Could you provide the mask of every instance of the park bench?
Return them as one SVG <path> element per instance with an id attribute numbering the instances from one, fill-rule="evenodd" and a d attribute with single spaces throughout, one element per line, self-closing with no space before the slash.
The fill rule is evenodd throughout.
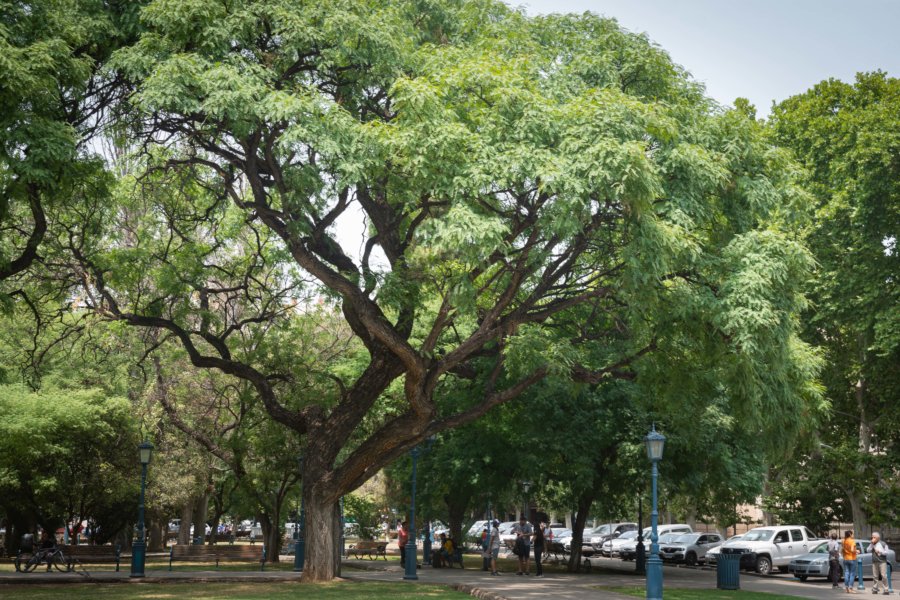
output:
<path id="1" fill-rule="evenodd" d="M 545 558 L 551 558 L 558 562 L 564 561 L 568 559 L 568 553 L 561 542 L 553 541 L 548 543 L 545 548 Z"/>
<path id="2" fill-rule="evenodd" d="M 122 554 L 120 545 L 68 545 L 60 547 L 65 557 L 71 560 L 76 558 L 82 565 L 91 564 L 115 564 L 115 569 L 117 573 L 120 569 L 120 563 L 122 559 L 130 560 L 132 554 Z"/>
<path id="3" fill-rule="evenodd" d="M 372 560 L 377 559 L 380 555 L 386 562 L 386 550 L 387 542 L 381 541 L 365 540 L 361 540 L 349 547 L 348 552 L 353 554 L 357 558 L 361 558 L 367 556 Z"/>
<path id="4" fill-rule="evenodd" d="M 245 545 L 186 545 L 176 544 L 171 547 L 169 558 L 169 572 L 174 562 L 214 562 L 217 570 L 221 561 L 259 563 L 261 572 L 264 568 L 266 555 L 265 545 Z"/>

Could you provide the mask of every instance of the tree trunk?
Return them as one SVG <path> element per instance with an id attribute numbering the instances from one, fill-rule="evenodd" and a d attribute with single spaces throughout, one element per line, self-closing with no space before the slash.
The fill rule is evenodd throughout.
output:
<path id="1" fill-rule="evenodd" d="M 194 538 L 200 537 L 202 545 L 206 532 L 209 497 L 209 493 L 205 491 L 197 500 L 196 508 L 194 514 L 193 520 L 194 524 Z"/>
<path id="2" fill-rule="evenodd" d="M 336 504 L 322 499 L 327 495 L 318 493 L 314 485 L 303 485 L 306 521 L 305 532 L 305 560 L 302 581 L 307 582 L 317 582 L 330 581 L 340 573 L 339 546 L 339 536 L 340 532 L 336 530 L 339 525 L 339 512 Z"/>
<path id="3" fill-rule="evenodd" d="M 581 550 L 583 538 L 583 531 L 587 520 L 587 516 L 594 499 L 593 491 L 588 491 L 581 496 L 578 501 L 577 511 L 572 529 L 573 535 L 571 542 L 571 552 L 568 563 L 567 572 L 580 572 L 582 567 L 581 560 Z"/>
<path id="4" fill-rule="evenodd" d="M 274 514 L 264 513 L 260 514 L 260 522 L 262 530 L 263 542 L 265 546 L 267 561 L 272 563 L 276 563 L 280 562 L 280 554 L 281 546 L 279 521 L 280 515 L 279 507 L 275 506 Z"/>
<path id="5" fill-rule="evenodd" d="M 184 545 L 188 545 L 191 543 L 190 534 L 190 527 L 193 515 L 193 500 L 188 500 L 182 507 L 180 521 L 180 526 L 177 538 L 178 544 Z"/>
<path id="6" fill-rule="evenodd" d="M 165 541 L 168 528 L 168 524 L 162 515 L 154 513 L 151 517 L 148 527 L 149 541 L 147 548 L 147 552 L 162 552 L 164 549 Z"/>
<path id="7" fill-rule="evenodd" d="M 462 534 L 462 523 L 471 497 L 467 494 L 447 494 L 444 498 L 448 511 L 450 533 L 457 545 L 461 545 L 465 543 Z"/>
<path id="8" fill-rule="evenodd" d="M 862 500 L 858 494 L 853 490 L 847 490 L 848 499 L 850 504 L 853 522 L 853 529 L 860 540 L 864 538 L 868 532 L 869 526 L 867 514 L 862 505 Z"/>

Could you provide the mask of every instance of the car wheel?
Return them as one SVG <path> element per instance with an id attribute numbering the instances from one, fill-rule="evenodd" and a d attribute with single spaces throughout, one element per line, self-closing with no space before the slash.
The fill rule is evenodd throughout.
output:
<path id="1" fill-rule="evenodd" d="M 763 575 L 767 575 L 771 574 L 772 570 L 772 563 L 770 558 L 766 556 L 758 556 L 756 564 L 756 571 Z"/>
<path id="2" fill-rule="evenodd" d="M 695 566 L 697 563 L 697 557 L 696 553 L 692 552 L 690 552 L 686 555 L 685 559 L 685 563 L 689 566 Z"/>
<path id="3" fill-rule="evenodd" d="M 800 581 L 805 582 L 808 578 L 808 576 L 806 575 L 798 575 L 796 576 Z"/>

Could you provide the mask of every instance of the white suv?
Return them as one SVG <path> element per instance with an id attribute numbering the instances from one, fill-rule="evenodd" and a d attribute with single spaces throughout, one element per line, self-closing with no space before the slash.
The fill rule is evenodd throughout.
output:
<path id="1" fill-rule="evenodd" d="M 816 535 L 804 526 L 794 525 L 782 525 L 756 528 L 746 533 L 741 539 L 727 542 L 722 546 L 721 555 L 730 552 L 741 554 L 741 567 L 756 570 L 759 574 L 769 575 L 775 567 L 786 571 L 791 560 L 796 557 L 809 553 L 819 540 Z"/>

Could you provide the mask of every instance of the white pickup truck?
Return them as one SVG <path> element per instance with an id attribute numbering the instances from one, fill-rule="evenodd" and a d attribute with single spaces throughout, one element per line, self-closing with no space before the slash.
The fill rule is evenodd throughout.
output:
<path id="1" fill-rule="evenodd" d="M 808 553 L 821 540 L 806 527 L 797 525 L 783 525 L 754 528 L 748 532 L 740 539 L 725 543 L 722 547 L 722 554 L 730 552 L 741 554 L 741 568 L 754 570 L 761 574 L 769 575 L 775 567 L 786 571 L 791 560 L 796 557 Z"/>

